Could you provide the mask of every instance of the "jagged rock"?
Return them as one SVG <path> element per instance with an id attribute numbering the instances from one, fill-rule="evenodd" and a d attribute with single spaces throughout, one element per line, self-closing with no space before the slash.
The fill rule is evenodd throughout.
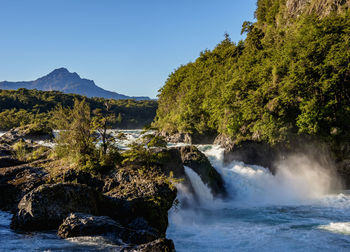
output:
<path id="1" fill-rule="evenodd" d="M 235 145 L 233 140 L 229 137 L 225 135 L 221 134 L 215 138 L 215 139 L 213 143 L 215 145 L 219 145 L 224 148 L 228 151 L 232 150 L 234 146 Z"/>
<path id="2" fill-rule="evenodd" d="M 140 245 L 134 248 L 127 248 L 121 251 L 126 252 L 174 252 L 175 250 L 174 244 L 173 241 L 168 239 L 163 238 L 144 244 Z"/>
<path id="3" fill-rule="evenodd" d="M 217 134 L 212 132 L 207 132 L 202 134 L 196 133 L 192 134 L 188 133 L 178 133 L 180 132 L 174 133 L 170 133 L 163 131 L 162 131 L 158 133 L 158 135 L 164 137 L 167 142 L 174 143 L 196 144 L 209 144 L 213 143 L 214 139 L 216 138 Z"/>
<path id="4" fill-rule="evenodd" d="M 120 241 L 129 244 L 142 244 L 153 241 L 159 238 L 157 231 L 153 228 L 149 226 L 148 222 L 142 218 L 138 218 L 133 221 L 124 227 L 119 223 L 109 217 L 105 216 L 95 216 L 87 214 L 77 213 L 72 213 L 66 218 L 60 226 L 58 230 L 58 235 L 62 238 L 66 238 L 82 236 L 104 236 L 111 241 L 115 243 L 120 243 Z"/>
<path id="5" fill-rule="evenodd" d="M 350 1 L 344 0 L 288 0 L 286 3 L 286 10 L 285 14 L 286 18 L 293 18 L 297 17 L 302 14 L 305 13 L 309 14 L 314 13 L 321 17 L 329 16 L 333 12 L 338 12 L 344 9 L 350 8 Z"/>
<path id="6" fill-rule="evenodd" d="M 18 204 L 18 212 L 13 216 L 11 226 L 16 229 L 31 230 L 45 230 L 57 228 L 70 213 L 79 212 L 96 215 L 101 215 L 103 207 L 105 207 L 103 195 L 92 189 L 84 185 L 76 184 L 61 184 L 49 185 L 42 185 L 25 195 Z"/>
<path id="7" fill-rule="evenodd" d="M 142 217 L 149 222 L 149 224 L 157 230 L 159 234 L 164 235 L 168 224 L 168 211 L 171 207 L 176 197 L 176 188 L 168 183 L 163 176 L 155 171 L 150 170 L 141 174 L 137 170 L 129 169 L 123 169 L 121 168 L 115 173 L 113 177 L 109 178 L 105 185 L 106 195 L 114 199 L 126 202 L 130 210 L 129 211 L 128 216 L 133 218 Z"/>
<path id="8" fill-rule="evenodd" d="M 80 170 L 74 169 L 68 169 L 60 173 L 55 176 L 50 178 L 52 180 L 50 181 L 55 181 L 63 183 L 74 183 L 83 184 L 93 188 L 101 192 L 104 185 L 104 182 L 96 177 L 92 177 L 91 173 Z"/>
<path id="9" fill-rule="evenodd" d="M 189 167 L 197 173 L 201 178 L 204 183 L 208 185 L 212 192 L 216 196 L 225 196 L 226 192 L 223 181 L 220 175 L 211 164 L 207 157 L 199 151 L 197 147 L 193 146 L 183 146 L 177 148 L 180 152 L 182 161 L 185 166 Z"/>
<path id="10" fill-rule="evenodd" d="M 14 211 L 17 207 L 18 203 L 24 195 L 40 185 L 44 183 L 46 174 L 42 168 L 33 167 L 29 165 L 21 165 L 12 167 L 0 168 L 0 209 L 10 211 Z"/>
<path id="11" fill-rule="evenodd" d="M 170 134 L 167 132 L 163 131 L 158 133 L 160 137 L 161 136 L 164 137 L 167 142 L 174 143 L 180 143 L 178 142 L 190 144 L 192 143 L 192 137 L 187 133 L 178 133 Z"/>
<path id="12" fill-rule="evenodd" d="M 116 240 L 121 239 L 121 235 L 124 229 L 121 225 L 114 220 L 109 217 L 105 216 L 95 216 L 86 214 L 78 213 L 72 213 L 67 217 L 59 227 L 58 231 L 58 235 L 62 238 L 66 238 L 82 236 L 105 235 L 113 236 Z"/>

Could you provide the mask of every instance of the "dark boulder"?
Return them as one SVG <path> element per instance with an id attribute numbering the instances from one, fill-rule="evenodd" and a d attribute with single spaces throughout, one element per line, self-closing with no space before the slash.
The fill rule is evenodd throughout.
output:
<path id="1" fill-rule="evenodd" d="M 115 240 L 122 239 L 119 235 L 123 232 L 124 228 L 118 223 L 114 220 L 109 217 L 105 216 L 95 216 L 86 214 L 78 213 L 72 213 L 67 217 L 59 227 L 58 231 L 58 235 L 62 238 L 66 238 L 82 236 L 105 235 L 115 237 Z"/>
<path id="2" fill-rule="evenodd" d="M 96 215 L 100 215 L 100 206 L 104 206 L 103 201 L 104 203 L 103 195 L 92 189 L 84 185 L 76 184 L 61 184 L 49 185 L 42 185 L 25 195 L 19 203 L 17 213 L 13 216 L 11 226 L 16 229 L 31 230 L 43 230 L 56 229 L 70 213 L 79 212 Z"/>
<path id="3" fill-rule="evenodd" d="M 148 222 L 142 218 L 137 218 L 126 226 L 124 226 L 107 216 L 95 216 L 87 214 L 77 213 L 69 215 L 60 226 L 58 230 L 58 235 L 62 238 L 66 238 L 82 236 L 103 236 L 110 241 L 117 244 L 121 241 L 128 244 L 142 244 L 150 242 L 159 238 L 159 236 L 155 229 L 149 226 Z"/>
<path id="4" fill-rule="evenodd" d="M 182 146 L 177 148 L 180 152 L 183 165 L 189 167 L 199 175 L 204 183 L 208 185 L 212 192 L 214 196 L 225 196 L 226 192 L 223 180 L 220 175 L 211 164 L 207 157 L 194 146 Z"/>
<path id="5" fill-rule="evenodd" d="M 176 197 L 176 189 L 166 178 L 163 174 L 161 174 L 154 170 L 145 171 L 141 173 L 136 169 L 121 168 L 111 177 L 106 182 L 105 187 L 106 195 L 118 202 L 122 201 L 124 205 L 129 207 L 127 219 L 141 217 L 148 221 L 149 225 L 156 229 L 160 235 L 164 235 L 168 224 L 168 210 L 171 208 Z"/>
<path id="6" fill-rule="evenodd" d="M 28 165 L 21 165 L 12 167 L 0 168 L 0 209 L 8 211 L 15 211 L 19 202 L 25 194 L 29 192 L 40 185 L 45 183 L 46 173 L 42 168 L 35 167 Z"/>
<path id="7" fill-rule="evenodd" d="M 134 248 L 127 248 L 121 251 L 126 252 L 173 252 L 175 251 L 175 247 L 173 241 L 168 239 L 163 238 L 144 244 L 138 246 Z"/>

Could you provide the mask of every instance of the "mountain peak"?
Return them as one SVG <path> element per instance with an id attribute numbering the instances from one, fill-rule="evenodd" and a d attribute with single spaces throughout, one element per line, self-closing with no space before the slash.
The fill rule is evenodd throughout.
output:
<path id="1" fill-rule="evenodd" d="M 75 72 L 69 72 L 66 68 L 62 67 L 54 70 L 48 74 L 34 81 L 18 82 L 0 82 L 0 89 L 16 89 L 21 88 L 34 89 L 46 91 L 53 90 L 57 90 L 66 93 L 73 93 L 83 95 L 89 97 L 101 97 L 109 99 L 125 99 L 148 100 L 150 97 L 132 97 L 124 95 L 109 91 L 97 86 L 94 81 L 82 78 Z"/>
<path id="2" fill-rule="evenodd" d="M 80 79 L 80 76 L 76 73 L 75 72 L 73 73 L 69 72 L 67 68 L 61 67 L 63 68 L 58 68 L 54 70 L 44 77 L 61 77 L 65 78 L 69 77 L 78 78 Z"/>

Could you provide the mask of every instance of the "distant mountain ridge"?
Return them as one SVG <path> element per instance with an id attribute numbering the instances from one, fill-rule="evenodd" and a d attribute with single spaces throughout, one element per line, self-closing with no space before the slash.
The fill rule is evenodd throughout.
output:
<path id="1" fill-rule="evenodd" d="M 76 73 L 71 73 L 65 68 L 58 68 L 53 71 L 47 75 L 36 80 L 32 81 L 10 82 L 6 81 L 0 82 L 0 89 L 15 90 L 21 88 L 42 90 L 43 91 L 50 91 L 55 90 L 60 91 L 66 93 L 72 93 L 82 95 L 89 97 L 100 97 L 108 99 L 126 99 L 145 100 L 149 100 L 149 97 L 132 97 L 106 90 L 97 86 L 94 82 L 95 81 L 82 78 Z"/>

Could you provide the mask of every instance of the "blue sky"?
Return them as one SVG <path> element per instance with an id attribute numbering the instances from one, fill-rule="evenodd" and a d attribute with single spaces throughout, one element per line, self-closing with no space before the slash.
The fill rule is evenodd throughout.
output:
<path id="1" fill-rule="evenodd" d="M 46 74 L 56 68 L 65 67 L 72 72 L 76 72 L 82 77 L 94 80 L 97 85 L 106 89 L 127 95 L 156 97 L 158 89 L 162 86 L 170 73 L 180 65 L 192 61 L 205 49 L 211 49 L 224 38 L 224 32 L 228 33 L 233 41 L 239 41 L 242 37 L 240 36 L 241 24 L 246 20 L 253 20 L 256 6 L 256 0 L 237 1 L 233 0 L 0 0 L 0 80 L 16 81 L 23 80 L 33 80 Z"/>

